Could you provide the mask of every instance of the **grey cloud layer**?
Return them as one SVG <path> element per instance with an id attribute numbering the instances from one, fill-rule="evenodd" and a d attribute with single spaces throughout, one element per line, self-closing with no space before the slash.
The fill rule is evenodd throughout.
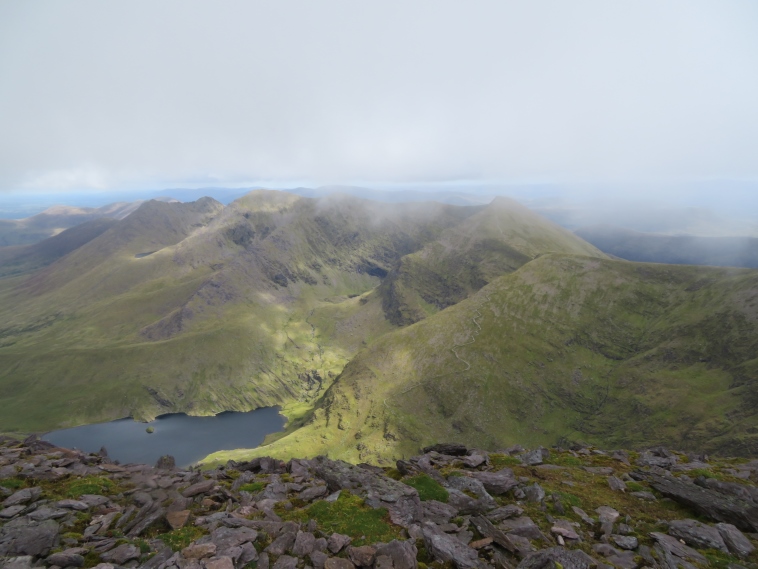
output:
<path id="1" fill-rule="evenodd" d="M 710 177 L 758 178 L 758 33 L 758 5 L 748 1 L 510 2 L 493 1 L 315 2 L 74 1 L 63 3 L 43 1 L 0 3 L 0 188 L 85 188 L 202 181 L 228 183 L 294 179 L 325 183 L 371 180 L 391 182 L 450 179 L 597 181 Z"/>

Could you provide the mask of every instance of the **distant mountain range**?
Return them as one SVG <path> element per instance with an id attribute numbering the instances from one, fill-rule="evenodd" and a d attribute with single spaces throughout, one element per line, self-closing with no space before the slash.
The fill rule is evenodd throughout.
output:
<path id="1" fill-rule="evenodd" d="M 261 450 L 236 453 L 242 457 L 262 452 L 284 457 L 319 454 L 379 462 L 411 452 L 429 441 L 452 439 L 489 448 L 515 442 L 544 445 L 561 439 L 631 445 L 661 442 L 735 454 L 758 454 L 758 367 L 758 271 L 647 264 L 614 260 L 578 236 L 509 199 L 499 197 L 487 204 L 460 206 L 432 202 L 384 203 L 342 194 L 311 198 L 284 192 L 256 190 L 225 206 L 210 197 L 188 203 L 147 201 L 121 220 L 92 220 L 20 251 L 5 251 L 0 262 L 0 432 L 33 432 L 127 416 L 144 419 L 171 412 L 206 414 L 280 404 L 290 420 L 286 431 Z"/>
<path id="2" fill-rule="evenodd" d="M 56 235 L 64 230 L 89 221 L 102 218 L 122 219 L 134 211 L 142 204 L 144 200 L 129 202 L 118 202 L 95 208 L 58 205 L 50 207 L 35 215 L 21 219 L 0 219 L 0 247 L 32 244 Z M 177 201 L 172 198 L 160 198 L 161 201 Z"/>

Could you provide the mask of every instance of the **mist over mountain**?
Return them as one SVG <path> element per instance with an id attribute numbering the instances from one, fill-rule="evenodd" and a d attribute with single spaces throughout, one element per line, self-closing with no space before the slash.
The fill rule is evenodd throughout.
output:
<path id="1" fill-rule="evenodd" d="M 604 252 L 631 261 L 679 264 L 725 266 L 758 268 L 758 237 L 707 237 L 695 235 L 665 235 L 637 232 L 608 225 L 579 228 L 575 233 Z"/>
<path id="2" fill-rule="evenodd" d="M 615 262 L 590 243 L 511 199 L 497 198 L 483 205 L 455 206 L 434 201 L 397 203 L 362 199 L 342 193 L 312 199 L 288 192 L 255 190 L 225 206 L 210 197 L 187 203 L 148 200 L 123 219 L 95 219 L 30 246 L 0 249 L 0 382 L 2 386 L 0 431 L 30 432 L 128 416 L 146 420 L 172 411 L 200 415 L 280 404 L 290 419 L 286 431 L 264 451 L 285 457 L 324 453 L 356 460 L 386 461 L 438 437 L 489 447 L 509 440 L 543 444 L 575 439 L 627 445 L 667 443 L 753 455 L 752 429 L 758 418 L 750 406 L 756 337 L 756 271 Z M 648 417 L 649 429 L 632 429 L 632 408 Z M 726 428 L 724 414 L 740 421 Z"/>

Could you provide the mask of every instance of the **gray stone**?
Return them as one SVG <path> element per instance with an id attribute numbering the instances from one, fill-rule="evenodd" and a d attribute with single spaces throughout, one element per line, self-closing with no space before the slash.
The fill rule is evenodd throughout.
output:
<path id="1" fill-rule="evenodd" d="M 316 485 L 306 489 L 301 492 L 298 497 L 304 501 L 309 502 L 328 493 L 328 488 L 324 485 Z"/>
<path id="2" fill-rule="evenodd" d="M 535 503 L 541 503 L 545 498 L 545 491 L 536 483 L 532 484 L 534 485 L 529 486 L 524 489 L 527 501 Z"/>
<path id="3" fill-rule="evenodd" d="M 473 477 L 482 483 L 488 493 L 496 495 L 503 495 L 518 485 L 518 481 L 514 477 L 512 470 L 508 469 L 503 469 L 497 472 L 489 472 L 485 471 L 472 473 Z"/>
<path id="4" fill-rule="evenodd" d="M 528 452 L 521 456 L 521 460 L 524 465 L 531 466 L 542 464 L 550 455 L 549 451 L 543 447 L 538 448 Z"/>
<path id="5" fill-rule="evenodd" d="M 252 542 L 256 541 L 258 534 L 256 530 L 245 527 L 232 528 L 226 527 L 222 527 L 212 531 L 211 535 L 200 541 L 207 540 L 215 544 L 219 551 L 223 551 L 229 548 L 240 546 L 247 542 Z"/>
<path id="6" fill-rule="evenodd" d="M 265 551 L 271 555 L 280 556 L 289 550 L 294 545 L 297 535 L 293 530 L 292 532 L 284 532 L 272 542 L 269 546 L 265 548 Z"/>
<path id="7" fill-rule="evenodd" d="M 463 458 L 463 462 L 465 467 L 472 468 L 476 468 L 481 465 L 486 463 L 488 459 L 486 455 L 480 452 L 472 452 L 470 455 Z"/>
<path id="8" fill-rule="evenodd" d="M 348 536 L 343 534 L 334 533 L 328 538 L 328 542 L 327 544 L 328 550 L 334 554 L 338 553 L 353 540 Z"/>
<path id="9" fill-rule="evenodd" d="M 656 496 L 650 492 L 646 491 L 634 491 L 630 495 L 642 500 L 649 501 L 657 501 Z"/>
<path id="10" fill-rule="evenodd" d="M 637 538 L 632 536 L 612 535 L 611 538 L 618 547 L 625 550 L 632 550 L 636 549 L 639 545 Z"/>
<path id="11" fill-rule="evenodd" d="M 489 510 L 496 508 L 497 504 L 493 497 L 487 491 L 483 483 L 475 478 L 467 476 L 449 476 L 446 482 L 448 487 L 462 492 L 467 492 L 475 494 L 482 508 Z"/>
<path id="12" fill-rule="evenodd" d="M 576 506 L 572 506 L 572 511 L 580 517 L 584 523 L 593 528 L 597 522 L 594 518 L 590 517 L 585 511 L 580 508 Z"/>
<path id="13" fill-rule="evenodd" d="M 324 565 L 324 569 L 355 569 L 355 566 L 349 560 L 335 557 L 331 557 L 326 560 Z"/>
<path id="14" fill-rule="evenodd" d="M 450 519 L 458 515 L 458 510 L 448 504 L 433 500 L 427 500 L 422 502 L 423 519 L 440 524 L 448 523 Z"/>
<path id="15" fill-rule="evenodd" d="M 744 496 L 731 495 L 724 493 L 732 487 L 720 487 L 724 491 L 701 487 L 691 482 L 650 472 L 635 471 L 630 474 L 634 479 L 647 481 L 652 487 L 666 496 L 716 521 L 732 524 L 742 531 L 753 532 L 758 532 L 758 504 Z"/>
<path id="16" fill-rule="evenodd" d="M 522 516 L 517 518 L 504 520 L 498 525 L 510 536 L 513 534 L 529 539 L 538 539 L 545 540 L 546 538 L 539 528 L 529 516 Z"/>
<path id="17" fill-rule="evenodd" d="M 106 562 L 121 566 L 125 565 L 128 561 L 135 559 L 139 559 L 141 555 L 140 549 L 134 545 L 128 544 L 123 544 L 105 553 L 101 554 L 101 559 Z"/>
<path id="18" fill-rule="evenodd" d="M 215 555 L 218 548 L 214 543 L 207 542 L 205 543 L 194 543 L 182 549 L 181 553 L 184 558 L 189 559 L 200 559 L 209 558 Z"/>
<path id="19" fill-rule="evenodd" d="M 374 569 L 394 569 L 393 563 L 391 557 L 385 555 L 381 555 L 376 558 L 374 565 Z"/>
<path id="20" fill-rule="evenodd" d="M 310 554 L 314 549 L 316 538 L 312 533 L 308 532 L 298 531 L 294 544 L 292 547 L 292 554 L 299 557 L 303 557 Z"/>
<path id="21" fill-rule="evenodd" d="M 609 486 L 613 491 L 622 492 L 626 492 L 626 486 L 624 482 L 620 479 L 615 476 L 609 476 L 607 480 L 608 480 Z"/>
<path id="22" fill-rule="evenodd" d="M 25 488 L 14 493 L 2 502 L 2 506 L 7 507 L 23 504 L 27 504 L 37 500 L 41 494 L 41 488 L 37 487 L 30 488 Z"/>
<path id="23" fill-rule="evenodd" d="M 314 551 L 309 554 L 310 561 L 313 565 L 314 569 L 323 569 L 323 568 L 328 557 L 324 552 L 320 551 Z"/>
<path id="24" fill-rule="evenodd" d="M 296 569 L 298 558 L 287 555 L 281 555 L 274 564 L 272 569 Z"/>
<path id="25" fill-rule="evenodd" d="M 742 558 L 749 556 L 755 549 L 752 544 L 740 530 L 733 525 L 724 523 L 718 523 L 715 527 L 719 532 L 730 553 Z"/>
<path id="26" fill-rule="evenodd" d="M 671 536 L 657 532 L 652 532 L 650 535 L 656 540 L 663 552 L 670 556 L 673 556 L 684 560 L 703 564 L 707 564 L 706 558 L 693 549 L 683 544 L 677 539 Z M 677 569 L 675 561 L 672 569 Z"/>
<path id="27" fill-rule="evenodd" d="M 356 547 L 349 546 L 347 549 L 347 556 L 354 565 L 358 567 L 369 567 L 373 564 L 376 553 L 376 548 L 367 545 Z"/>
<path id="28" fill-rule="evenodd" d="M 619 512 L 612 508 L 607 506 L 600 506 L 595 510 L 599 515 L 599 521 L 602 523 L 615 523 L 619 516 Z"/>
<path id="29" fill-rule="evenodd" d="M 58 508 L 68 509 L 78 511 L 85 511 L 90 507 L 84 502 L 79 500 L 64 499 L 55 503 Z"/>
<path id="30" fill-rule="evenodd" d="M 26 510 L 28 506 L 21 504 L 11 506 L 0 511 L 0 518 L 4 519 L 8 519 L 12 518 Z"/>
<path id="31" fill-rule="evenodd" d="M 386 556 L 391 558 L 394 569 L 417 569 L 418 565 L 417 560 L 417 549 L 415 545 L 412 541 L 404 541 L 394 540 L 386 544 L 380 545 L 377 549 L 376 553 L 378 557 L 382 556 Z"/>
<path id="32" fill-rule="evenodd" d="M 479 567 L 478 555 L 477 551 L 461 542 L 461 541 L 442 532 L 433 524 L 426 522 L 422 528 L 423 535 L 426 548 L 429 553 L 435 560 L 443 562 L 452 562 L 457 569 L 473 569 Z"/>
<path id="33" fill-rule="evenodd" d="M 217 556 L 219 557 L 214 557 L 205 561 L 205 569 L 234 569 L 234 565 L 233 560 L 230 556 Z"/>
<path id="34" fill-rule="evenodd" d="M 495 509 L 485 514 L 488 519 L 494 523 L 507 519 L 519 516 L 523 513 L 523 509 L 513 504 L 509 504 Z"/>
<path id="35" fill-rule="evenodd" d="M 67 567 L 71 566 L 78 567 L 82 567 L 84 563 L 84 559 L 83 555 L 87 551 L 82 548 L 75 548 L 55 553 L 47 557 L 46 562 L 49 565 L 56 565 L 62 567 Z"/>
<path id="36" fill-rule="evenodd" d="M 416 490 L 402 483 L 369 470 L 348 464 L 342 461 L 333 461 L 322 456 L 310 460 L 310 468 L 317 476 L 325 481 L 332 492 L 339 490 L 350 490 L 363 498 L 366 504 L 373 508 L 387 508 L 391 522 L 406 528 L 413 523 L 417 523 L 421 520 L 422 514 L 421 503 Z"/>
<path id="37" fill-rule="evenodd" d="M 440 454 L 451 456 L 465 456 L 468 452 L 468 448 L 464 445 L 456 443 L 441 443 L 423 448 L 422 451 L 425 454 L 436 452 Z"/>
<path id="38" fill-rule="evenodd" d="M 19 556 L 15 557 L 11 557 L 5 558 L 4 563 L 0 566 L 3 569 L 31 569 L 33 565 L 34 559 L 32 556 Z"/>
<path id="39" fill-rule="evenodd" d="M 561 547 L 555 547 L 528 554 L 518 565 L 518 569 L 553 569 L 559 565 L 564 569 L 590 569 L 596 566 L 597 562 L 581 550 L 567 550 Z"/>
<path id="40" fill-rule="evenodd" d="M 36 522 L 25 520 L 15 520 L 0 528 L 0 556 L 45 556 L 57 544 L 59 529 L 59 524 L 52 520 L 48 520 L 41 522 Z M 14 525 L 16 521 L 21 523 Z"/>
<path id="41" fill-rule="evenodd" d="M 182 493 L 183 496 L 188 498 L 207 493 L 213 490 L 217 483 L 215 480 L 209 479 L 210 480 L 205 480 L 192 485 L 185 489 Z"/>
<path id="42" fill-rule="evenodd" d="M 701 549 L 716 549 L 724 552 L 728 552 L 727 547 L 718 529 L 691 519 L 686 519 L 682 520 L 676 520 L 669 522 L 668 534 L 674 537 L 682 540 L 690 546 Z"/>

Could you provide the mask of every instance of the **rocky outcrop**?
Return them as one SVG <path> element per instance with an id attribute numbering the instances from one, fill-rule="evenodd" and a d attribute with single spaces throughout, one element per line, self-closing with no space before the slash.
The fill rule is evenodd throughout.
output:
<path id="1" fill-rule="evenodd" d="M 732 569 L 758 569 L 751 515 L 757 488 L 750 481 L 758 471 L 758 464 L 718 466 L 698 457 L 698 468 L 686 468 L 686 457 L 663 448 L 642 453 L 634 467 L 629 453 L 580 448 L 489 453 L 452 444 L 438 444 L 398 464 L 398 470 L 351 464 L 323 457 L 285 462 L 267 457 L 205 471 L 177 468 L 170 457 L 163 457 L 156 466 L 111 464 L 106 453 L 90 454 L 56 448 L 32 438 L 23 443 L 0 438 L 0 568 L 13 569 L 95 567 L 99 569 L 418 569 L 421 562 L 432 568 L 481 569 L 608 569 L 697 569 L 715 560 Z M 680 511 L 656 506 L 662 494 L 683 505 L 682 516 L 654 521 L 651 512 Z M 688 474 L 704 468 L 715 471 L 709 479 L 692 479 Z M 712 519 L 716 524 L 691 517 L 696 514 Z M 634 494 L 651 494 L 653 502 Z"/>

